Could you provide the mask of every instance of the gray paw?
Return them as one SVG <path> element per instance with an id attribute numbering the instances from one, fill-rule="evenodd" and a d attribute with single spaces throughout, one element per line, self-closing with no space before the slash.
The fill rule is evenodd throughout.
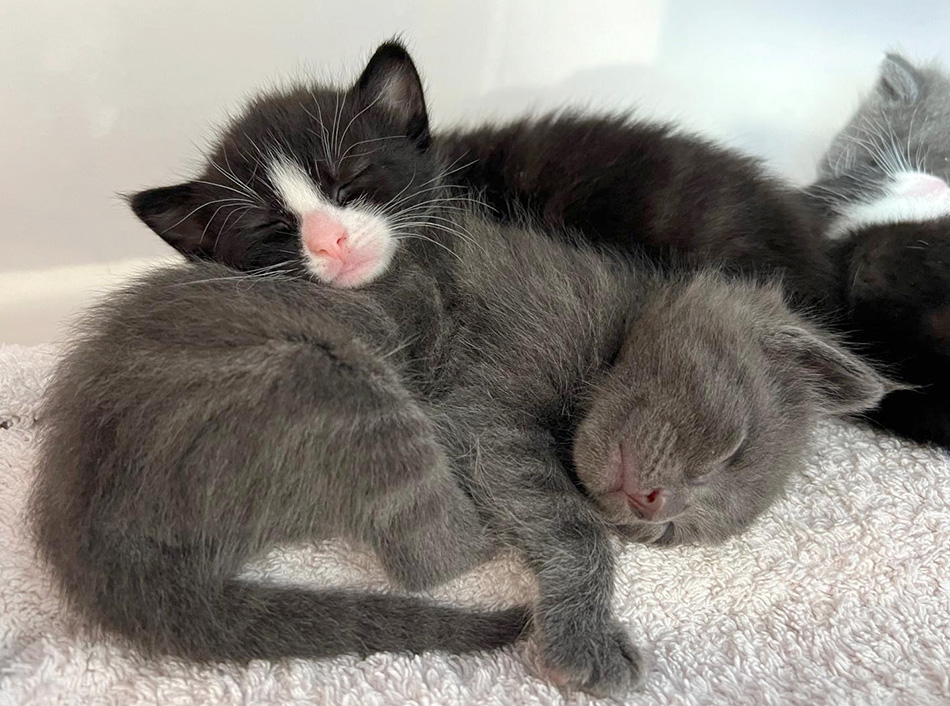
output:
<path id="1" fill-rule="evenodd" d="M 593 634 L 586 631 L 572 639 L 566 636 L 555 644 L 544 645 L 543 649 L 546 672 L 549 679 L 558 685 L 580 689 L 597 696 L 604 696 L 621 694 L 634 688 L 640 683 L 643 675 L 642 658 L 623 628 L 615 622 L 611 622 L 603 633 Z"/>

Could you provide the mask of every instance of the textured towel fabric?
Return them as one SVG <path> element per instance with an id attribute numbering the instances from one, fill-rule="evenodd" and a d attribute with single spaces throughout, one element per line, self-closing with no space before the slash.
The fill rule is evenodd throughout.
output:
<path id="1" fill-rule="evenodd" d="M 641 691 L 622 700 L 631 704 L 950 704 L 950 460 L 940 451 L 909 445 L 848 423 L 833 423 L 820 428 L 807 472 L 793 481 L 788 494 L 752 531 L 720 547 L 659 549 L 631 545 L 622 550 L 614 608 L 650 661 L 649 676 Z M 597 703 L 583 694 L 565 694 L 538 678 L 538 654 L 532 641 L 497 652 L 464 656 L 380 654 L 364 660 L 353 657 L 198 667 L 170 660 L 146 661 L 118 645 L 89 639 L 76 632 L 74 620 L 61 607 L 25 531 L 23 513 L 35 452 L 37 400 L 56 354 L 49 348 L 0 347 L 0 424 L 0 495 L 0 704 L 162 704 L 322 704 L 364 706 L 410 703 L 420 705 Z M 248 571 L 255 575 L 302 582 L 386 588 L 373 557 L 338 543 L 276 550 Z M 534 585 L 515 560 L 500 560 L 432 593 L 465 604 L 500 605 L 532 598 Z"/>

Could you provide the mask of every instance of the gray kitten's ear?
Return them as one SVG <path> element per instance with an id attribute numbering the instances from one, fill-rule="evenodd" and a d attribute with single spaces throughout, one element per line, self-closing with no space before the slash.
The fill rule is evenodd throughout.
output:
<path id="1" fill-rule="evenodd" d="M 917 100 L 920 92 L 920 76 L 915 67 L 901 55 L 894 53 L 888 53 L 882 63 L 880 71 L 880 76 L 877 90 L 889 100 L 897 102 L 912 103 Z"/>
<path id="2" fill-rule="evenodd" d="M 890 383 L 871 367 L 852 354 L 837 345 L 824 340 L 812 332 L 795 326 L 784 326 L 770 336 L 770 348 L 792 358 L 800 366 L 811 381 L 824 412 L 830 415 L 842 415 L 866 411 L 875 407 L 891 387 Z"/>
<path id="3" fill-rule="evenodd" d="M 428 145 L 429 133 L 427 113 L 421 79 L 409 54 L 401 44 L 395 41 L 385 43 L 377 49 L 358 80 L 356 87 L 363 105 L 375 104 L 387 110 L 396 120 L 407 136 L 424 146 Z"/>
<path id="4" fill-rule="evenodd" d="M 186 257 L 195 258 L 211 255 L 213 238 L 206 234 L 209 214 L 203 212 L 205 207 L 217 202 L 207 195 L 202 185 L 194 182 L 186 182 L 172 186 L 150 189 L 131 195 L 128 200 L 133 212 L 160 237 Z"/>

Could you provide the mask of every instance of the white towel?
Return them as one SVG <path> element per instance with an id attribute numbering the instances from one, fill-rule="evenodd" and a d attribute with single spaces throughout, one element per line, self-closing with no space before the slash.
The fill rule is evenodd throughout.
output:
<path id="1" fill-rule="evenodd" d="M 633 545 L 622 549 L 614 609 L 651 663 L 644 687 L 622 700 L 631 704 L 909 704 L 950 704 L 950 461 L 942 451 L 911 445 L 842 421 L 821 426 L 806 473 L 792 481 L 788 494 L 749 532 L 720 547 L 661 549 Z M 0 425 L 0 480 L 0 704 L 162 705 L 313 704 L 367 706 L 410 703 L 419 705 L 599 703 L 586 695 L 565 693 L 538 677 L 538 654 L 531 640 L 504 650 L 465 656 L 381 654 L 365 659 L 259 661 L 245 668 L 229 665 L 198 667 L 169 659 L 148 661 L 113 643 L 91 641 L 75 632 L 75 621 L 62 608 L 29 541 L 22 513 L 32 473 L 36 430 L 33 413 L 55 354 L 50 348 L 0 347 Z M 279 579 L 380 588 L 387 586 L 373 557 L 337 543 L 275 551 L 250 571 Z M 489 606 L 531 599 L 534 585 L 516 561 L 502 559 L 434 592 L 433 596 Z"/>

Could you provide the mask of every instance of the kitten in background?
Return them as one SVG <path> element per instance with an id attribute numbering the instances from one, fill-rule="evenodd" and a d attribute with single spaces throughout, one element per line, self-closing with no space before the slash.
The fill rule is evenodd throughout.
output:
<path id="1" fill-rule="evenodd" d="M 840 297 L 856 340 L 868 344 L 864 353 L 887 365 L 897 377 L 918 387 L 893 393 L 871 417 L 913 439 L 950 444 L 950 185 L 950 78 L 939 65 L 917 66 L 898 54 L 888 54 L 882 63 L 878 82 L 833 142 L 819 164 L 819 179 L 807 191 L 828 220 L 833 254 L 840 272 Z"/>

